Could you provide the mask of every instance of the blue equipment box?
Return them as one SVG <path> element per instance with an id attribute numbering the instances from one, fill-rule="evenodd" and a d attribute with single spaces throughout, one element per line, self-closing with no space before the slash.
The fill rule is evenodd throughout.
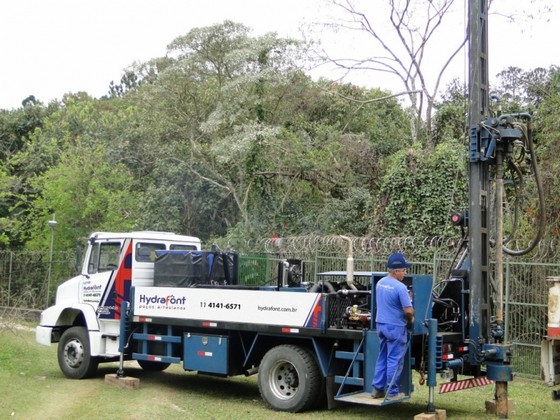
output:
<path id="1" fill-rule="evenodd" d="M 188 333 L 184 335 L 184 351 L 183 366 L 185 370 L 189 370 L 201 372 L 228 375 L 228 351 L 229 339 L 227 336 L 215 335 L 207 335 Z"/>

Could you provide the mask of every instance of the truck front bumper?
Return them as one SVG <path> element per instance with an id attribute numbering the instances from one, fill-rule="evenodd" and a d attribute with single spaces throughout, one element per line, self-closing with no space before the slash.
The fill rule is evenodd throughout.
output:
<path id="1" fill-rule="evenodd" d="M 51 327 L 37 326 L 35 331 L 36 341 L 38 343 L 46 346 L 50 346 L 51 344 L 52 330 L 54 329 Z"/>

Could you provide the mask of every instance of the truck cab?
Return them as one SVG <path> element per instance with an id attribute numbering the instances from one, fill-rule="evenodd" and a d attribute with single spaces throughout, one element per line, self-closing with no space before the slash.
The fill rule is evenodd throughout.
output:
<path id="1" fill-rule="evenodd" d="M 65 375 L 74 378 L 87 377 L 95 371 L 99 362 L 114 360 L 119 356 L 118 346 L 119 328 L 122 301 L 129 301 L 131 286 L 153 286 L 155 253 L 159 251 L 197 251 L 201 249 L 201 240 L 195 237 L 163 232 L 140 231 L 138 232 L 118 233 L 96 232 L 89 237 L 87 250 L 81 272 L 79 275 L 63 283 L 58 287 L 55 304 L 42 312 L 40 322 L 36 330 L 36 342 L 47 346 L 59 342 L 58 355 L 59 365 Z"/>

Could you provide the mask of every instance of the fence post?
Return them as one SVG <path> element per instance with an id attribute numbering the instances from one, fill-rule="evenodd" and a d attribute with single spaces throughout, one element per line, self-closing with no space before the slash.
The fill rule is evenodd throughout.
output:
<path id="1" fill-rule="evenodd" d="M 509 311 L 509 303 L 510 299 L 509 298 L 510 284 L 511 264 L 508 258 L 505 261 L 505 295 L 504 300 L 505 304 L 504 325 L 505 325 L 504 338 L 504 342 L 509 342 L 509 331 L 510 327 L 509 326 L 510 322 Z"/>
<path id="2" fill-rule="evenodd" d="M 12 273 L 13 255 L 13 251 L 10 251 L 9 258 L 9 263 L 8 282 L 8 286 L 7 303 L 6 307 L 10 307 L 11 287 Z"/>

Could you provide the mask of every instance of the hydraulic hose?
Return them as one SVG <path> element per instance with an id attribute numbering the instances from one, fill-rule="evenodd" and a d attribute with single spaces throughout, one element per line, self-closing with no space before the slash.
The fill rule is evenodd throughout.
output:
<path id="1" fill-rule="evenodd" d="M 529 121 L 527 125 L 517 124 L 517 125 L 522 131 L 527 141 L 526 142 L 531 160 L 531 166 L 537 189 L 539 205 L 538 230 L 536 235 L 525 249 L 517 250 L 513 250 L 504 245 L 502 248 L 505 253 L 512 256 L 520 256 L 525 255 L 532 251 L 538 244 L 544 235 L 545 223 L 545 202 L 543 189 L 537 165 L 537 160 L 532 139 L 531 130 Z M 519 117 L 523 117 L 527 118 L 527 114 L 519 114 Z"/>

